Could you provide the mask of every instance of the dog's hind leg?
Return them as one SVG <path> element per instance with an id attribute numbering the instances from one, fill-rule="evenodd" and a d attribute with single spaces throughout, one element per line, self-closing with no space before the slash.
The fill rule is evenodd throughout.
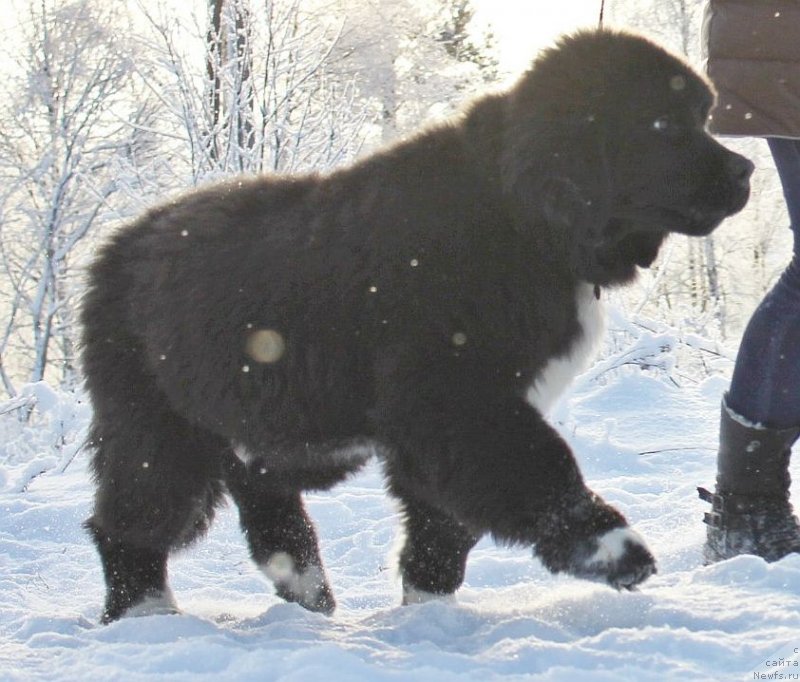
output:
<path id="1" fill-rule="evenodd" d="M 123 240 L 107 249 L 93 267 L 83 306 L 82 367 L 94 410 L 91 443 L 94 449 L 92 468 L 97 486 L 93 514 L 86 524 L 100 554 L 107 590 L 102 620 L 106 623 L 127 614 L 177 610 L 167 582 L 167 559 L 172 550 L 186 546 L 208 528 L 216 506 L 223 500 L 220 455 L 226 451 L 229 443 L 178 414 L 161 389 L 145 342 L 146 328 L 158 327 L 158 320 L 133 320 L 130 296 L 137 288 L 129 249 Z M 191 375 L 183 383 L 191 385 Z"/>
<path id="2" fill-rule="evenodd" d="M 452 517 L 418 500 L 396 488 L 393 492 L 401 501 L 404 514 L 404 526 L 405 536 L 399 558 L 399 563 L 403 589 L 403 604 L 419 603 L 453 594 L 463 583 L 468 555 L 479 539 Z"/>
<path id="3" fill-rule="evenodd" d="M 223 494 L 220 472 L 220 455 L 227 445 L 213 435 L 192 425 L 167 409 L 164 399 L 154 392 L 143 402 L 126 404 L 126 414 L 119 413 L 114 421 L 109 419 L 110 405 L 106 402 L 96 410 L 93 440 L 96 449 L 93 464 L 97 487 L 94 513 L 86 523 L 100 554 L 107 587 L 107 596 L 101 621 L 110 622 L 124 615 L 173 612 L 177 609 L 167 582 L 167 558 L 172 550 L 186 546 L 206 531 Z"/>
<path id="4" fill-rule="evenodd" d="M 330 614 L 335 608 L 335 601 L 323 569 L 315 529 L 304 507 L 299 485 L 288 483 L 284 477 L 275 476 L 257 463 L 247 467 L 231 453 L 227 459 L 225 483 L 239 509 L 240 523 L 247 540 L 252 558 L 263 573 L 274 583 L 277 595 L 289 602 L 295 602 L 312 611 Z"/>

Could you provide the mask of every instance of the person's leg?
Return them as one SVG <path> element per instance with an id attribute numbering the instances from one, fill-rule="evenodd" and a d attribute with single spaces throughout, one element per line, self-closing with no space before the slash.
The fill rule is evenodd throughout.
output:
<path id="1" fill-rule="evenodd" d="M 800 139 L 769 138 L 767 141 L 781 181 L 791 224 L 796 228 L 800 223 Z"/>
<path id="2" fill-rule="evenodd" d="M 708 563 L 747 553 L 773 561 L 793 552 L 800 552 L 800 526 L 789 501 L 790 478 L 788 470 L 791 446 L 800 434 L 800 141 L 770 139 L 769 144 L 780 177 L 795 238 L 792 260 L 776 284 L 760 304 L 746 328 L 737 357 L 731 384 L 722 408 L 716 494 L 701 489 L 701 497 L 713 504 L 713 510 L 704 518 L 709 527 L 704 554 Z"/>
<path id="3" fill-rule="evenodd" d="M 800 426 L 800 140 L 770 139 L 769 143 L 782 183 L 795 239 L 793 258 L 778 281 L 756 310 L 747 326 L 741 342 L 727 399 L 728 407 L 751 422 L 777 428 Z"/>

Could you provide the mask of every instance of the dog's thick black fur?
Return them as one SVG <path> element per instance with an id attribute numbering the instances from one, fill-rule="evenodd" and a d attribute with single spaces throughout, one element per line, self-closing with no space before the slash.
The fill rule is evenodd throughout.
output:
<path id="1" fill-rule="evenodd" d="M 713 141 L 703 128 L 713 96 L 707 84 L 683 62 L 642 38 L 609 31 L 578 33 L 545 52 L 510 91 L 478 99 L 459 120 L 432 129 L 327 176 L 241 178 L 202 189 L 157 208 L 117 234 L 93 263 L 83 314 L 83 367 L 94 407 L 96 506 L 88 524 L 101 555 L 108 589 L 103 619 L 175 607 L 166 580 L 167 555 L 202 535 L 226 492 L 235 500 L 253 558 L 285 599 L 328 613 L 335 603 L 322 569 L 315 532 L 301 501 L 303 491 L 329 488 L 362 466 L 373 451 L 383 460 L 389 490 L 403 505 L 406 539 L 399 558 L 405 602 L 453 593 L 462 583 L 468 552 L 482 535 L 531 546 L 547 567 L 630 589 L 655 572 L 653 556 L 620 514 L 586 487 L 568 445 L 543 418 L 553 378 L 591 345 L 601 288 L 622 284 L 652 262 L 669 231 L 704 236 L 746 203 L 752 164 Z"/>

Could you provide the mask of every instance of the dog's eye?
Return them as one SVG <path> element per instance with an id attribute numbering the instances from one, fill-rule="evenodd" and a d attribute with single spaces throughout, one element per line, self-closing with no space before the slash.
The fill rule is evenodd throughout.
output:
<path id="1" fill-rule="evenodd" d="M 680 125 L 670 116 L 664 114 L 651 123 L 651 128 L 657 132 L 674 134 L 680 131 Z"/>

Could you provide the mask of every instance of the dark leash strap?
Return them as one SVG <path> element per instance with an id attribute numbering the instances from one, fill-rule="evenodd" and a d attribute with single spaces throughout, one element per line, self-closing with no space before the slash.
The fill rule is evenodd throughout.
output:
<path id="1" fill-rule="evenodd" d="M 598 26 L 599 24 L 599 28 L 603 28 L 604 20 L 604 18 L 605 0 L 601 0 L 600 6 L 599 21 Z"/>

